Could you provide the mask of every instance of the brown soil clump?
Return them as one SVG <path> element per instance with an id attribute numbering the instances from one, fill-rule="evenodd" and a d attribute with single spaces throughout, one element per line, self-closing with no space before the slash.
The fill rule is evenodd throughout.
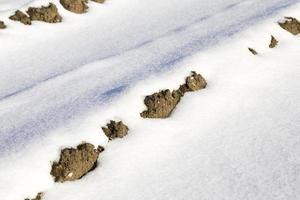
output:
<path id="1" fill-rule="evenodd" d="M 42 199 L 44 195 L 44 193 L 40 192 L 39 192 L 36 197 L 32 199 L 27 198 L 24 200 L 42 200 Z"/>
<path id="2" fill-rule="evenodd" d="M 275 48 L 277 46 L 278 42 L 274 36 L 271 36 L 271 41 L 269 45 L 269 48 Z"/>
<path id="3" fill-rule="evenodd" d="M 182 95 L 178 90 L 171 91 L 167 89 L 168 90 L 163 90 L 157 93 L 151 94 L 153 95 L 146 96 L 144 102 L 147 107 L 147 110 L 140 113 L 140 116 L 144 118 L 165 118 L 169 117 L 172 112 L 181 99 Z"/>
<path id="4" fill-rule="evenodd" d="M 128 128 L 122 121 L 116 122 L 112 120 L 111 120 L 109 124 L 107 124 L 107 127 L 102 127 L 102 129 L 105 134 L 109 139 L 110 140 L 117 138 L 122 138 L 128 134 Z"/>
<path id="5" fill-rule="evenodd" d="M 5 29 L 6 27 L 5 23 L 2 21 L 0 21 L 0 29 Z"/>
<path id="6" fill-rule="evenodd" d="M 91 0 L 98 3 L 104 3 L 106 1 L 104 0 Z"/>
<path id="7" fill-rule="evenodd" d="M 178 90 L 182 96 L 187 92 L 191 92 L 206 88 L 207 84 L 206 80 L 199 74 L 195 73 L 197 72 L 192 71 L 192 74 L 186 78 L 186 83 L 180 86 L 179 90 Z"/>
<path id="8" fill-rule="evenodd" d="M 144 102 L 147 108 L 148 109 L 139 114 L 141 117 L 146 118 L 166 118 L 170 116 L 172 112 L 180 101 L 186 92 L 191 92 L 199 90 L 206 88 L 207 84 L 206 80 L 199 74 L 192 70 L 192 74 L 186 78 L 186 80 L 185 84 L 181 85 L 180 86 L 178 90 L 173 90 L 172 93 L 169 89 L 161 91 L 145 97 Z"/>
<path id="9" fill-rule="evenodd" d="M 79 179 L 85 175 L 89 172 L 96 168 L 99 155 L 105 148 L 99 146 L 96 150 L 93 145 L 89 143 L 84 143 L 79 145 L 75 148 L 66 148 L 61 151 L 60 159 L 59 162 L 54 162 L 50 174 L 55 177 L 55 182 L 59 182 L 72 181 Z"/>
<path id="10" fill-rule="evenodd" d="M 37 21 L 43 21 L 49 23 L 57 23 L 62 21 L 62 17 L 59 15 L 58 10 L 55 4 L 51 3 L 49 3 L 49 6 L 42 6 L 41 8 L 29 7 L 27 11 L 27 13 L 32 21 L 36 20 Z"/>
<path id="11" fill-rule="evenodd" d="M 87 12 L 88 6 L 87 7 L 88 0 L 60 0 L 60 2 L 65 9 L 71 11 L 71 12 L 79 14 Z"/>
<path id="12" fill-rule="evenodd" d="M 280 26 L 281 27 L 287 31 L 293 34 L 294 35 L 296 35 L 300 33 L 300 23 L 296 18 L 290 17 L 285 17 L 286 22 L 280 22 L 278 23 Z"/>
<path id="13" fill-rule="evenodd" d="M 258 54 L 256 50 L 252 48 L 248 48 L 248 49 L 253 55 L 257 55 Z"/>
<path id="14" fill-rule="evenodd" d="M 9 19 L 16 21 L 18 21 L 24 24 L 25 25 L 31 25 L 31 21 L 29 17 L 21 11 L 19 10 L 17 10 L 14 15 L 10 16 Z"/>

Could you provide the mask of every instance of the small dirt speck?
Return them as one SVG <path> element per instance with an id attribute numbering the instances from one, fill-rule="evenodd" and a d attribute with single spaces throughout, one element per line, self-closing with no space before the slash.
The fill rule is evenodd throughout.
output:
<path id="1" fill-rule="evenodd" d="M 5 29 L 6 27 L 5 23 L 2 21 L 0 21 L 0 29 Z"/>
<path id="2" fill-rule="evenodd" d="M 109 139 L 110 140 L 117 138 L 122 138 L 128 134 L 128 130 L 129 130 L 127 126 L 121 121 L 118 122 L 111 120 L 110 123 L 107 124 L 107 127 L 102 127 L 102 129 L 105 134 Z"/>
<path id="3" fill-rule="evenodd" d="M 269 45 L 269 48 L 275 48 L 277 46 L 278 42 L 274 36 L 271 36 L 271 41 Z"/>
<path id="4" fill-rule="evenodd" d="M 253 55 L 257 55 L 258 54 L 256 50 L 252 48 L 248 48 L 248 49 Z"/>

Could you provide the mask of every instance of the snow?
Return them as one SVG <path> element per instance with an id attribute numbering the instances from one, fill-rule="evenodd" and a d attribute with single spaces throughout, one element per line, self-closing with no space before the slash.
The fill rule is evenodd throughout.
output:
<path id="1" fill-rule="evenodd" d="M 45 191 L 45 200 L 94 199 L 114 200 L 121 199 L 194 199 L 225 200 L 251 199 L 294 200 L 299 198 L 300 171 L 299 144 L 300 117 L 299 90 L 300 86 L 299 37 L 294 36 L 279 28 L 276 22 L 286 16 L 299 17 L 299 4 L 285 8 L 298 1 L 202 1 L 190 0 L 179 6 L 180 1 L 170 0 L 161 2 L 131 1 L 124 2 L 115 0 L 103 5 L 90 3 L 90 13 L 80 16 L 59 9 L 66 21 L 55 25 L 36 23 L 31 27 L 25 27 L 21 24 L 12 23 L 0 35 L 1 44 L 0 117 L 0 145 L 1 149 L 0 166 L 0 198 L 10 200 L 20 199 L 32 196 L 41 191 Z M 58 160 L 60 148 L 78 145 L 82 140 L 106 147 L 106 151 L 100 154 L 100 166 L 79 181 L 55 185 L 50 174 L 51 161 Z M 208 81 L 207 89 L 188 94 L 182 100 L 170 119 L 159 120 L 147 120 L 139 118 L 139 113 L 144 109 L 143 97 L 164 88 L 177 88 L 192 69 L 201 73 Z M 100 127 L 111 119 L 123 120 L 131 128 L 128 137 L 108 143 Z M 279 40 L 279 45 L 274 49 L 267 48 L 271 33 Z M 248 52 L 247 47 L 254 47 L 260 55 L 254 56 Z M 35 6 L 47 1 L 35 1 Z M 0 17 L 7 16 L 9 12 L 3 12 Z"/>
<path id="2" fill-rule="evenodd" d="M 130 0 L 130 2 L 110 1 L 102 5 L 91 3 L 90 12 L 84 15 L 77 15 L 64 10 L 57 2 L 59 10 L 65 21 L 60 24 L 46 24 L 37 22 L 31 27 L 27 27 L 19 23 L 9 23 L 9 28 L 2 32 L 0 41 L 3 46 L 0 50 L 0 54 L 4 59 L 0 60 L 0 74 L 4 75 L 0 78 L 0 109 L 4 111 L 0 114 L 1 127 L 1 139 L 0 148 L 2 153 L 22 150 L 30 138 L 46 135 L 51 130 L 62 126 L 71 118 L 79 117 L 104 101 L 111 96 L 111 91 L 114 93 L 152 74 L 167 70 L 180 60 L 214 44 L 261 19 L 275 13 L 280 9 L 297 2 L 292 0 L 264 1 L 263 5 L 260 1 L 210 1 L 190 0 L 181 5 L 181 0 L 170 0 L 156 3 L 145 1 Z M 36 1 L 29 5 L 47 5 L 46 1 Z M 0 17 L 10 16 L 11 12 L 4 12 Z M 15 112 L 10 112 L 12 106 Z M 169 9 L 173 12 L 165 12 Z"/>

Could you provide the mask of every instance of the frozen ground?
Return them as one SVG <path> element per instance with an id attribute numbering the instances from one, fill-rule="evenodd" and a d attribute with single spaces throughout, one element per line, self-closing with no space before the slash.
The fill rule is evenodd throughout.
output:
<path id="1" fill-rule="evenodd" d="M 187 1 L 169 0 L 158 2 L 112 0 L 103 5 L 90 3 L 90 13 L 80 16 L 59 9 L 65 20 L 62 24 L 50 25 L 36 22 L 31 28 L 15 23 L 9 23 L 9 28 L 0 32 L 0 67 L 0 142 L 1 153 L 0 164 L 0 199 L 13 200 L 33 196 L 40 191 L 46 191 L 45 200 L 109 199 L 206 199 L 210 200 L 269 199 L 299 200 L 299 166 L 300 94 L 299 37 L 295 37 L 279 28 L 275 22 L 287 14 L 299 17 L 299 5 L 288 7 L 298 1 L 208 1 L 191 0 Z M 99 167 L 80 181 L 64 184 L 54 184 L 50 174 L 50 161 L 57 160 L 60 147 L 79 144 L 82 140 L 107 146 L 107 150 L 101 155 Z M 187 95 L 169 120 L 141 120 L 138 113 L 143 110 L 143 97 L 162 88 L 176 88 L 192 68 L 208 79 L 209 86 L 206 90 Z M 108 144 L 99 127 L 112 118 L 123 119 L 131 129 L 129 137 Z M 269 35 L 274 34 L 280 41 L 279 47 L 273 50 L 268 49 Z M 256 58 L 247 51 L 248 45 L 255 48 L 261 53 Z M 0 16 L 3 20 L 11 11 L 3 11 Z M 46 4 L 46 1 L 35 1 L 33 5 Z M 236 33 L 246 28 L 244 32 Z"/>

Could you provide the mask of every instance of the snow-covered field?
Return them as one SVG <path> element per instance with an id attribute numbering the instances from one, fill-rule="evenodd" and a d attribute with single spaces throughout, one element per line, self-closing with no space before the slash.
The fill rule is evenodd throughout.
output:
<path id="1" fill-rule="evenodd" d="M 178 0 L 151 1 L 133 0 L 110 0 L 103 4 L 89 3 L 90 9 L 86 15 L 76 15 L 65 10 L 55 1 L 64 20 L 61 24 L 48 24 L 35 22 L 29 27 L 5 19 L 16 9 L 24 5 L 46 5 L 49 1 L 14 1 L 0 0 L 0 20 L 5 20 L 9 28 L 0 31 L 0 193 L 0 199 L 13 200 L 34 197 L 37 192 L 44 191 L 46 200 L 95 199 L 111 200 L 128 199 L 172 199 L 237 200 L 241 199 L 258 200 L 293 200 L 300 199 L 300 139 L 299 135 L 300 127 L 300 38 L 281 29 L 276 22 L 286 16 L 300 17 L 300 4 L 295 0 L 213 0 L 187 0 L 183 2 Z M 100 166 L 79 181 L 55 185 L 50 174 L 51 161 L 57 160 L 61 148 L 76 145 L 82 141 L 105 145 L 106 151 L 100 155 Z M 192 69 L 200 73 L 209 81 L 207 89 L 186 95 L 180 103 L 170 118 L 162 120 L 147 120 L 140 118 L 139 113 L 144 109 L 143 100 L 144 96 L 165 88 L 176 89 Z M 120 119 L 129 125 L 130 133 L 126 138 L 108 143 L 100 128 L 110 119 Z M 280 41 L 275 49 L 268 48 L 271 33 Z M 250 46 L 260 53 L 255 57 L 246 49 Z"/>

